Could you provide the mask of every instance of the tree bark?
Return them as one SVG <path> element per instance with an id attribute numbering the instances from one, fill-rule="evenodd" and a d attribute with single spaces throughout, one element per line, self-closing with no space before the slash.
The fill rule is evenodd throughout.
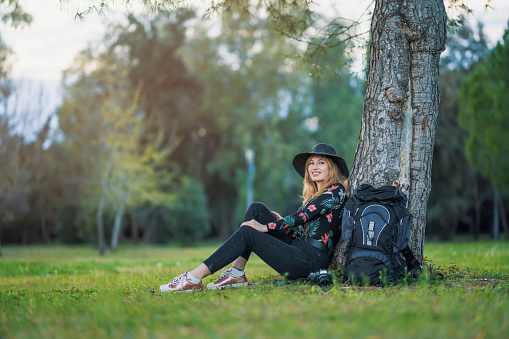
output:
<path id="1" fill-rule="evenodd" d="M 145 243 L 149 243 L 150 241 L 150 240 L 154 225 L 154 222 L 151 217 L 150 217 L 145 228 L 143 235 L 143 242 Z"/>
<path id="2" fill-rule="evenodd" d="M 210 215 L 211 224 L 215 234 L 218 239 L 227 239 L 239 226 L 238 220 L 235 217 L 235 213 L 232 213 L 239 200 L 236 187 L 227 182 L 218 175 L 214 174 L 211 181 L 206 184 L 206 193 L 209 198 L 208 201 L 208 208 Z M 217 190 L 217 187 L 221 187 L 221 190 Z M 265 203 L 270 206 L 269 202 Z"/>
<path id="3" fill-rule="evenodd" d="M 493 232 L 493 240 L 498 242 L 499 238 L 499 218 L 500 220 L 499 211 L 499 191 L 498 189 L 494 189 L 494 200 L 493 209 L 494 213 Z"/>
<path id="4" fill-rule="evenodd" d="M 96 220 L 98 243 L 99 255 L 103 256 L 105 252 L 105 244 L 104 229 L 102 217 L 102 214 L 105 203 L 105 198 L 104 194 L 102 194 L 99 202 L 97 211 Z"/>
<path id="5" fill-rule="evenodd" d="M 131 240 L 133 244 L 137 245 L 139 242 L 139 236 L 138 234 L 139 230 L 137 221 L 133 214 L 128 209 L 127 213 L 129 217 L 131 228 Z"/>
<path id="6" fill-rule="evenodd" d="M 445 240 L 450 241 L 452 241 L 457 232 L 459 223 L 458 222 L 457 220 L 452 220 L 450 224 L 450 226 L 446 233 L 446 235 Z"/>
<path id="7" fill-rule="evenodd" d="M 502 226 L 504 231 L 505 237 L 505 239 L 509 239 L 509 230 L 506 216 L 505 211 L 503 200 L 501 195 L 499 198 L 499 204 L 500 218 Z"/>
<path id="8" fill-rule="evenodd" d="M 481 214 L 481 207 L 482 201 L 479 192 L 480 192 L 479 185 L 477 178 L 474 182 L 473 198 L 474 210 L 475 214 L 474 217 L 472 234 L 473 236 L 473 240 L 476 241 L 479 239 L 480 220 Z"/>
<path id="9" fill-rule="evenodd" d="M 49 233 L 48 227 L 47 226 L 46 219 L 43 214 L 40 217 L 41 236 L 41 237 L 43 245 L 48 243 L 50 238 Z"/>
<path id="10" fill-rule="evenodd" d="M 102 180 L 102 190 L 100 199 L 98 205 L 97 213 L 96 218 L 96 224 L 98 241 L 99 253 L 102 257 L 105 254 L 106 247 L 103 222 L 102 217 L 104 206 L 106 202 L 106 197 L 108 190 L 108 181 L 112 171 L 113 165 L 113 157 L 111 157 Z"/>
<path id="11" fill-rule="evenodd" d="M 123 213 L 124 215 L 125 204 L 123 201 L 119 206 L 116 213 L 114 221 L 114 226 L 111 239 L 111 251 L 115 251 L 117 250 L 119 234 L 121 229 L 122 219 Z"/>
<path id="12" fill-rule="evenodd" d="M 2 242 L 1 240 L 3 232 L 3 223 L 0 217 L 0 258 L 2 255 Z"/>
<path id="13" fill-rule="evenodd" d="M 26 221 L 23 221 L 22 224 L 22 244 L 23 246 L 27 246 L 28 242 L 28 229 Z"/>
<path id="14" fill-rule="evenodd" d="M 360 135 L 350 179 L 350 189 L 354 189 L 363 183 L 369 183 L 376 187 L 382 185 L 394 185 L 408 195 L 408 207 L 413 216 L 409 245 L 418 259 L 422 262 L 424 236 L 426 221 L 426 206 L 431 188 L 431 166 L 438 119 L 439 94 L 438 79 L 440 53 L 445 49 L 447 20 L 443 0 L 377 0 L 372 19 L 369 68 Z M 341 263 L 343 259 L 335 258 Z"/>

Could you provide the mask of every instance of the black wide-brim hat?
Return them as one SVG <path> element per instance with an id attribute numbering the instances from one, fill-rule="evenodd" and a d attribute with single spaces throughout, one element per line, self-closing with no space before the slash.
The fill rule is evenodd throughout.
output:
<path id="1" fill-rule="evenodd" d="M 343 176 L 347 178 L 349 177 L 349 172 L 348 167 L 344 159 L 336 155 L 336 150 L 331 146 L 324 143 L 320 143 L 315 145 L 310 152 L 302 152 L 295 155 L 292 162 L 295 169 L 304 179 L 306 168 L 306 162 L 309 157 L 313 155 L 324 155 L 330 158 L 333 162 L 337 164 Z"/>

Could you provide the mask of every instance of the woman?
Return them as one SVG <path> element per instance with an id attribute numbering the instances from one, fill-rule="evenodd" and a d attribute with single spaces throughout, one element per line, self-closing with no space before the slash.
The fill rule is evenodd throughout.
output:
<path id="1" fill-rule="evenodd" d="M 321 143 L 314 146 L 311 152 L 303 152 L 296 155 L 293 160 L 294 169 L 304 178 L 303 197 L 303 204 L 295 213 L 283 218 L 277 212 L 272 212 L 262 203 L 253 203 L 248 209 L 241 227 L 213 254 L 194 270 L 182 274 L 169 283 L 160 286 L 161 292 L 188 291 L 202 288 L 202 279 L 233 262 L 232 268 L 224 271 L 216 281 L 206 286 L 210 289 L 248 285 L 244 269 L 252 251 L 277 272 L 289 279 L 306 278 L 310 273 L 328 267 L 334 247 L 340 238 L 341 219 L 347 196 L 349 170 L 344 159 L 336 155 L 335 149 L 330 145 Z"/>

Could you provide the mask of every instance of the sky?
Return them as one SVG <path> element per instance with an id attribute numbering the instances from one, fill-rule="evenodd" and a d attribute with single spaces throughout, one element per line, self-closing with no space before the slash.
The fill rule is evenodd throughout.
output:
<path id="1" fill-rule="evenodd" d="M 82 21 L 75 17 L 76 12 L 84 10 L 88 7 L 89 0 L 71 0 L 63 4 L 58 0 L 19 0 L 23 8 L 33 16 L 33 21 L 31 25 L 22 29 L 16 29 L 0 24 L 1 35 L 5 42 L 13 51 L 13 55 L 10 61 L 12 65 L 11 78 L 23 87 L 25 94 L 32 100 L 22 100 L 27 106 L 20 111 L 28 111 L 36 109 L 41 111 L 39 124 L 58 106 L 61 100 L 61 89 L 59 85 L 62 75 L 62 71 L 71 66 L 76 55 L 89 44 L 101 40 L 110 22 L 117 22 L 125 19 L 127 10 L 121 1 L 116 1 L 112 12 L 107 12 L 100 16 L 94 13 L 87 16 L 86 20 Z M 485 32 L 492 47 L 500 40 L 509 20 L 509 0 L 491 0 L 490 4 L 493 8 L 485 12 L 484 7 L 487 0 L 464 0 L 474 11 L 470 18 L 472 22 L 480 21 L 484 22 Z M 317 0 L 317 10 L 351 19 L 359 19 L 372 0 L 329 0 L 323 1 Z M 368 21 L 361 30 L 369 30 Z M 142 8 L 132 8 L 138 13 L 142 12 Z M 364 19 L 370 16 L 367 12 Z"/>

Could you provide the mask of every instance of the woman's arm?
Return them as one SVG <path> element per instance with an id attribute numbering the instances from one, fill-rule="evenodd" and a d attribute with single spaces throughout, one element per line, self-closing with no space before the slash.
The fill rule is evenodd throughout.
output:
<path id="1" fill-rule="evenodd" d="M 341 206 L 344 202 L 346 198 L 346 191 L 342 184 L 336 183 L 330 186 L 320 195 L 307 203 L 296 212 L 290 215 L 276 221 L 277 222 L 272 222 L 266 225 L 268 231 L 280 230 L 301 225 L 322 215 L 327 213 L 332 210 Z"/>
<path id="2" fill-rule="evenodd" d="M 274 211 L 271 211 L 272 213 L 276 218 L 278 220 L 282 219 L 282 216 L 278 213 Z"/>
<path id="3" fill-rule="evenodd" d="M 260 232 L 264 233 L 268 232 L 267 226 L 263 224 L 260 223 L 254 219 L 251 220 L 247 221 L 246 221 L 241 224 L 241 228 L 243 226 L 249 226 Z"/>

